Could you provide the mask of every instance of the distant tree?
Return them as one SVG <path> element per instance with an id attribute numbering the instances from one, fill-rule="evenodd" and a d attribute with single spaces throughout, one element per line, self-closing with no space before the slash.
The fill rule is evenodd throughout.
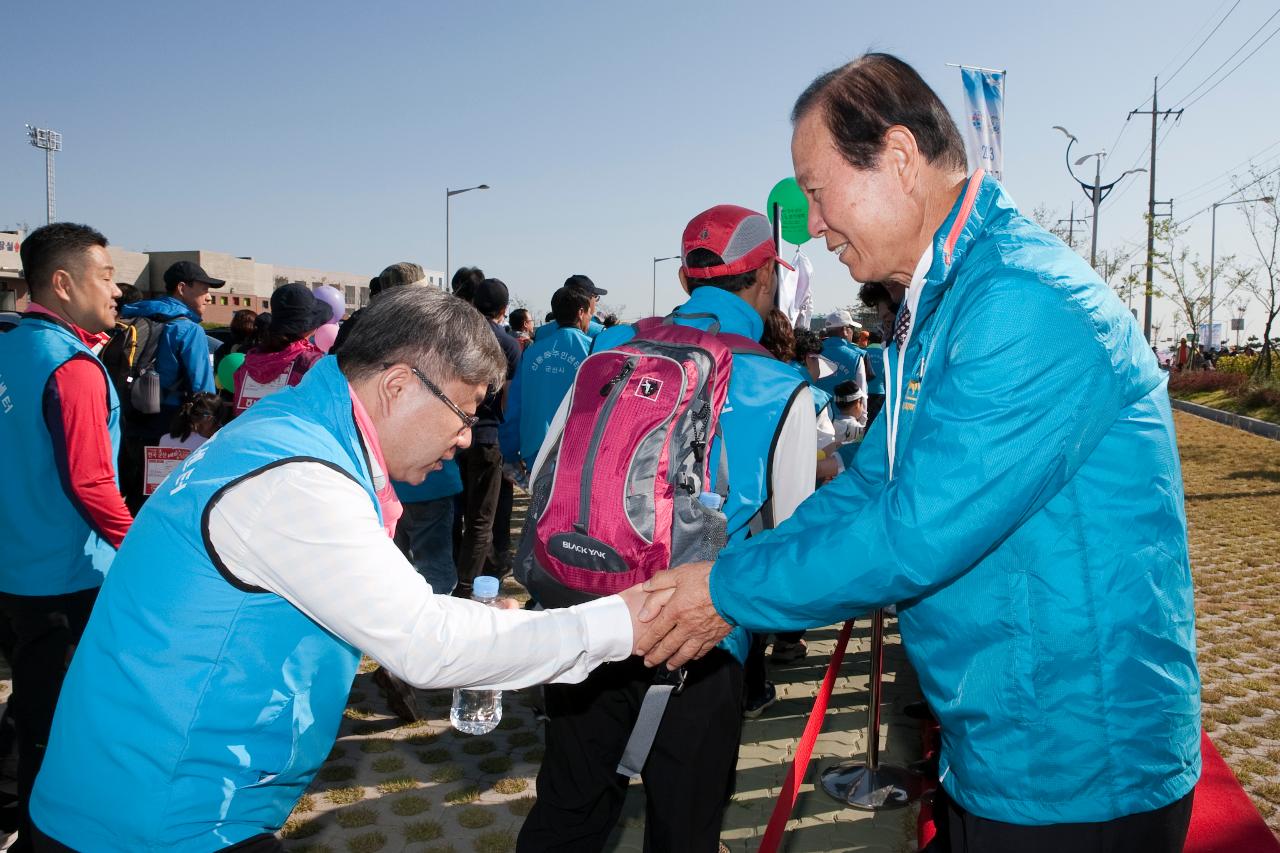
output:
<path id="1" fill-rule="evenodd" d="M 1200 262 L 1199 256 L 1191 253 L 1184 240 L 1188 227 L 1170 219 L 1163 219 L 1154 226 L 1156 249 L 1152 260 L 1156 268 L 1170 285 L 1169 295 L 1175 305 L 1179 319 L 1185 323 L 1191 335 L 1196 335 L 1208 311 L 1210 298 L 1209 290 L 1210 274 L 1208 266 Z M 1237 266 L 1233 255 L 1217 260 L 1214 299 L 1224 302 L 1242 286 L 1252 271 Z M 1199 362 L 1199 347 L 1192 347 L 1191 365 L 1193 369 Z"/>
<path id="2" fill-rule="evenodd" d="M 1271 200 L 1241 205 L 1260 264 L 1256 274 L 1245 284 L 1245 288 L 1264 308 L 1264 328 L 1259 356 L 1254 366 L 1254 377 L 1270 379 L 1273 375 L 1276 346 L 1272 330 L 1280 310 L 1280 257 L 1277 250 L 1280 243 L 1280 212 L 1277 199 L 1280 195 L 1280 176 L 1273 174 L 1269 179 L 1261 175 L 1257 166 L 1251 170 L 1256 180 L 1245 186 L 1251 191 Z"/>

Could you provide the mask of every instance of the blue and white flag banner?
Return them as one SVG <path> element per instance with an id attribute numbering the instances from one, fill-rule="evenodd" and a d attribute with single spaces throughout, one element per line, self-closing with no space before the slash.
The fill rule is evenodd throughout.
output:
<path id="1" fill-rule="evenodd" d="M 1004 116 L 1004 94 L 1005 72 L 961 66 L 961 71 L 965 95 L 966 122 L 969 160 L 971 171 L 981 167 L 1003 183 L 1003 172 L 1002 127 Z"/>

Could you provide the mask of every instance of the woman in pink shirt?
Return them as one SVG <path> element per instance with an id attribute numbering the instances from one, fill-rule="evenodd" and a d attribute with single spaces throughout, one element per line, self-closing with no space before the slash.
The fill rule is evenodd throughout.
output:
<path id="1" fill-rule="evenodd" d="M 265 335 L 263 343 L 247 352 L 243 366 L 235 372 L 235 413 L 239 414 L 267 395 L 284 387 L 298 384 L 309 368 L 325 354 L 308 339 L 314 331 L 332 319 L 332 310 L 329 305 L 315 297 L 311 290 L 301 283 L 288 283 L 276 289 L 271 296 L 271 324 Z"/>

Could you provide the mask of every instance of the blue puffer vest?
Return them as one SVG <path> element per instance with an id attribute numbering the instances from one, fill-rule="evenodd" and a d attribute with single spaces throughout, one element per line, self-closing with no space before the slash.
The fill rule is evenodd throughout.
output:
<path id="1" fill-rule="evenodd" d="M 102 365 L 72 330 L 50 319 L 28 315 L 11 331 L 0 335 L 0 446 L 13 450 L 6 457 L 6 472 L 0 487 L 0 536 L 5 556 L 0 562 L 0 592 L 30 596 L 58 595 L 99 587 L 116 554 L 114 547 L 102 538 L 63 490 L 43 407 L 45 389 L 54 371 L 77 356 Z M 119 405 L 115 391 L 103 368 L 108 405 L 107 427 L 114 459 L 119 450 Z"/>
<path id="2" fill-rule="evenodd" d="M 208 537 L 210 512 L 226 489 L 269 468 L 300 459 L 320 462 L 358 481 L 378 507 L 353 413 L 349 387 L 332 356 L 317 363 L 300 384 L 264 399 L 192 454 L 144 507 L 125 542 L 100 596 L 63 688 L 49 748 L 31 802 L 31 816 L 42 831 L 66 845 L 85 851 L 209 851 L 279 828 L 331 749 L 359 660 L 358 650 L 322 628 L 277 594 L 247 586 L 226 570 Z"/>

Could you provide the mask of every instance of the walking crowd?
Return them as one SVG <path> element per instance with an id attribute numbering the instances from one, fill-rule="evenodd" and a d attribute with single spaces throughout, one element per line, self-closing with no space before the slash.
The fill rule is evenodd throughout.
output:
<path id="1" fill-rule="evenodd" d="M 896 605 L 904 641 L 941 734 L 938 850 L 1180 850 L 1199 767 L 1198 682 L 1180 474 L 1163 373 L 1124 307 L 1071 251 L 1026 219 L 992 177 L 967 171 L 961 137 L 934 92 L 900 59 L 871 53 L 816 79 L 794 106 L 793 156 L 813 232 L 849 270 L 875 329 L 837 309 L 812 330 L 779 300 L 782 261 L 766 216 L 720 203 L 688 219 L 681 232 L 679 282 L 688 298 L 665 315 L 625 324 L 599 310 L 607 289 L 575 272 L 553 293 L 544 324 L 512 304 L 508 285 L 475 267 L 458 268 L 444 294 L 415 262 L 394 262 L 370 280 L 371 304 L 351 314 L 300 283 L 277 287 L 268 313 L 236 312 L 225 339 L 211 341 L 200 322 L 217 280 L 193 262 L 174 263 L 154 299 L 117 288 L 106 237 L 89 226 L 61 223 L 34 230 L 20 249 L 31 301 L 17 326 L 0 334 L 0 442 L 18 450 L 0 496 L 0 649 L 12 669 L 19 850 L 281 850 L 276 833 L 328 754 L 362 653 L 381 664 L 375 678 L 399 717 L 418 720 L 417 687 L 511 689 L 543 683 L 546 751 L 518 850 L 601 850 L 618 821 L 629 780 L 644 779 L 647 850 L 714 851 L 733 785 L 742 725 L 778 699 L 767 669 L 806 657 L 805 630 Z M 526 609 L 469 602 L 478 578 L 513 576 L 532 594 Z M 511 535 L 516 491 L 529 493 L 527 521 Z"/>

